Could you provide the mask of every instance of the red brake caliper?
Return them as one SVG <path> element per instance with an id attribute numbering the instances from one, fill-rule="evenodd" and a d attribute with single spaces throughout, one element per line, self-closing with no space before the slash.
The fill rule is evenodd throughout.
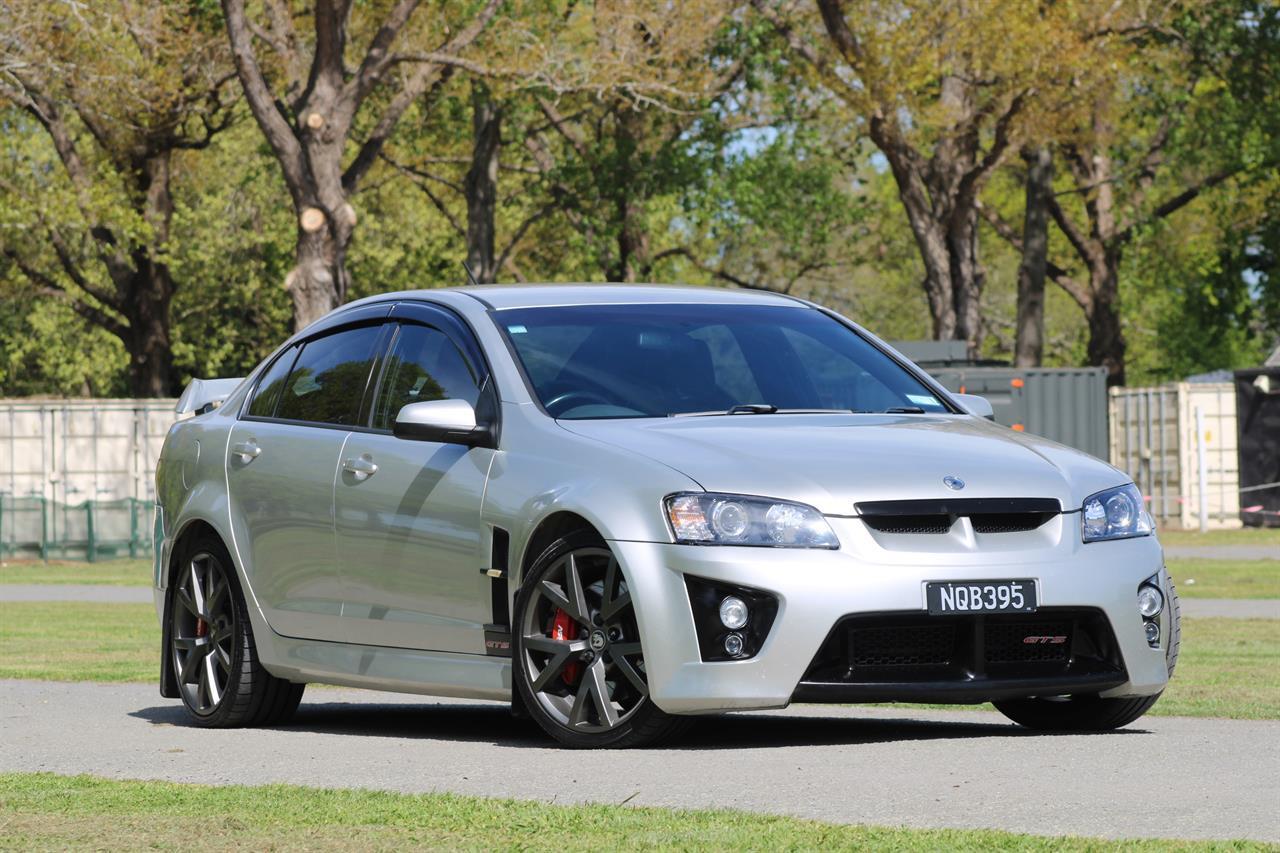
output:
<path id="1" fill-rule="evenodd" d="M 205 637 L 208 633 L 208 624 L 203 617 L 198 617 L 196 625 L 195 632 L 197 637 Z"/>
<path id="2" fill-rule="evenodd" d="M 552 628 L 552 639 L 559 641 L 570 641 L 576 638 L 576 626 L 567 612 L 562 609 L 557 609 L 554 618 Z M 569 685 L 575 684 L 580 675 L 581 665 L 577 660 L 566 663 L 562 675 L 563 681 Z"/>

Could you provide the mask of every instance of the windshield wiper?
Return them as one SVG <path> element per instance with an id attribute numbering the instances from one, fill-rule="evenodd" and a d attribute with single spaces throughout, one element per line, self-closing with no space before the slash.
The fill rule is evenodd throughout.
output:
<path id="1" fill-rule="evenodd" d="M 779 408 L 770 404 L 753 403 L 736 405 L 727 410 L 713 410 L 709 411 L 670 413 L 667 417 L 698 417 L 732 415 L 789 414 L 832 414 L 866 413 L 848 409 L 808 408 Z"/>
<path id="2" fill-rule="evenodd" d="M 913 406 L 904 406 L 902 407 L 891 407 L 883 410 L 883 413 L 888 414 L 924 414 L 925 412 L 924 408 Z"/>

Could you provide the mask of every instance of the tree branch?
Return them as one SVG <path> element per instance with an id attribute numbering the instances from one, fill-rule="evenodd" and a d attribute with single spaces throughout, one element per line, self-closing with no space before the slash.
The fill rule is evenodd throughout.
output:
<path id="1" fill-rule="evenodd" d="M 245 14 L 244 0 L 221 0 L 234 60 L 250 109 L 279 161 L 288 187 L 297 206 L 306 203 L 302 197 L 303 188 L 306 184 L 303 152 L 290 124 L 279 108 L 266 82 L 255 56 Z"/>

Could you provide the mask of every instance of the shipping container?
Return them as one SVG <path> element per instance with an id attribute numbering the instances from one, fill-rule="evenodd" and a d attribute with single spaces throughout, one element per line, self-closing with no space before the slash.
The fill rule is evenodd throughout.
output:
<path id="1" fill-rule="evenodd" d="M 1241 502 L 1241 518 L 1246 526 L 1280 526 L 1280 367 L 1261 368 L 1235 371 L 1234 378 L 1237 412 L 1240 474 L 1239 487 Z"/>
<path id="2" fill-rule="evenodd" d="M 84 549 L 92 559 L 98 541 L 119 543 L 131 553 L 148 546 L 151 506 L 154 496 L 155 466 L 167 431 L 176 419 L 173 399 L 108 399 L 52 400 L 0 399 L 0 554 L 15 556 L 76 556 L 71 552 Z"/>
<path id="3" fill-rule="evenodd" d="M 1110 459 L 1112 464 L 1128 473 L 1145 496 L 1148 508 L 1158 525 L 1188 529 L 1199 527 L 1202 513 L 1208 528 L 1239 527 L 1239 472 L 1235 390 L 1232 383 L 1181 383 L 1162 386 L 1112 389 L 1110 393 Z"/>

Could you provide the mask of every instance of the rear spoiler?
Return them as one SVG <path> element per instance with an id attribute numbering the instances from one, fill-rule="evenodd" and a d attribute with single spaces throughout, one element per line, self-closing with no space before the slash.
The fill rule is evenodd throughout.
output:
<path id="1" fill-rule="evenodd" d="M 229 397 L 244 379 L 240 378 L 225 378 L 221 379 L 192 379 L 184 390 L 175 407 L 175 414 L 182 415 L 191 413 L 203 414 L 216 408 Z"/>

